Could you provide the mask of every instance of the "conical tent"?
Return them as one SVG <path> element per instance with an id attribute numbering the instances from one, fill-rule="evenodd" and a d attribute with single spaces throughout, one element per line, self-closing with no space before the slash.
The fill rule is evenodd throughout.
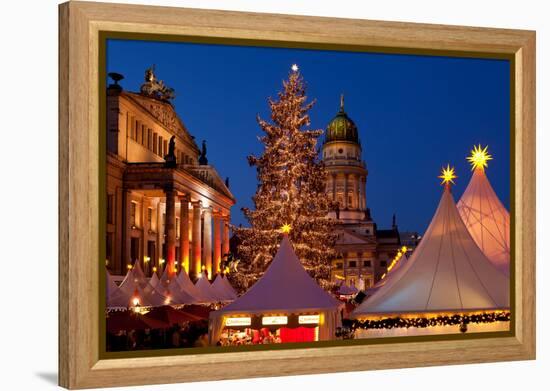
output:
<path id="1" fill-rule="evenodd" d="M 196 298 L 183 289 L 178 282 L 177 278 L 174 275 L 174 278 L 170 280 L 168 284 L 165 288 L 165 295 L 169 300 L 169 304 L 194 304 L 198 302 Z"/>
<path id="2" fill-rule="evenodd" d="M 507 277 L 492 264 L 475 243 L 460 217 L 450 190 L 447 183 L 436 212 L 421 242 L 407 262 L 401 267 L 368 299 L 363 302 L 351 315 L 355 318 L 362 318 L 374 315 L 441 312 L 464 313 L 485 310 L 501 310 L 509 308 L 509 286 Z"/>
<path id="3" fill-rule="evenodd" d="M 510 267 L 510 220 L 508 212 L 495 193 L 482 167 L 475 168 L 471 179 L 457 206 L 460 215 L 474 240 L 489 260 L 508 275 Z"/>
<path id="4" fill-rule="evenodd" d="M 203 272 L 195 284 L 195 286 L 199 292 L 200 297 L 206 302 L 213 303 L 222 301 L 219 296 L 219 293 L 214 289 L 212 287 L 209 281 L 205 272 Z"/>
<path id="5" fill-rule="evenodd" d="M 186 271 L 182 269 L 178 275 L 177 280 L 182 290 L 183 290 L 190 295 L 195 298 L 198 303 L 206 303 L 210 300 L 201 296 L 201 292 L 197 289 L 189 277 Z"/>
<path id="6" fill-rule="evenodd" d="M 211 287 L 218 292 L 218 297 L 219 297 L 225 301 L 233 301 L 237 297 L 235 293 L 234 292 L 229 290 L 221 274 L 218 274 L 212 284 Z"/>
<path id="7" fill-rule="evenodd" d="M 116 292 L 107 299 L 107 306 L 111 308 L 126 308 L 131 306 L 133 298 L 139 298 L 139 306 L 157 306 L 166 304 L 166 297 L 160 292 L 149 284 L 138 262 L 129 270 L 126 276 Z"/>
<path id="8" fill-rule="evenodd" d="M 106 268 L 106 295 L 107 301 L 118 289 L 118 287 L 115 282 L 113 277 Z"/>
<path id="9" fill-rule="evenodd" d="M 160 280 L 156 272 L 154 272 L 152 276 L 149 280 L 149 284 L 154 288 L 156 288 L 160 282 Z"/>
<path id="10" fill-rule="evenodd" d="M 222 275 L 222 281 L 224 284 L 228 292 L 235 298 L 238 296 L 236 291 L 231 284 L 225 275 Z"/>
<path id="11" fill-rule="evenodd" d="M 224 316 L 231 314 L 245 314 L 258 315 L 274 313 L 284 313 L 288 314 L 304 312 L 318 312 L 324 314 L 324 321 L 319 330 L 319 339 L 326 340 L 333 337 L 338 320 L 338 310 L 343 304 L 321 288 L 307 273 L 294 251 L 287 235 L 284 235 L 278 251 L 264 274 L 248 291 L 233 302 L 220 310 L 210 312 L 209 337 L 211 345 L 216 343 L 224 325 Z"/>
<path id="12" fill-rule="evenodd" d="M 397 271 L 405 265 L 407 264 L 409 258 L 404 253 L 399 260 L 391 270 L 388 270 L 386 274 L 375 284 L 369 288 L 365 292 L 367 296 L 371 296 L 378 290 L 395 276 Z"/>

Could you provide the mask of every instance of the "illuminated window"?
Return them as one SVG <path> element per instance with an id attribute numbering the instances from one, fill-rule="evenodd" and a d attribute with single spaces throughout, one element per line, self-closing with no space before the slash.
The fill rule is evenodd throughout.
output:
<path id="1" fill-rule="evenodd" d="M 132 201 L 131 203 L 130 222 L 132 227 L 135 227 L 136 225 L 136 217 L 137 203 Z"/>

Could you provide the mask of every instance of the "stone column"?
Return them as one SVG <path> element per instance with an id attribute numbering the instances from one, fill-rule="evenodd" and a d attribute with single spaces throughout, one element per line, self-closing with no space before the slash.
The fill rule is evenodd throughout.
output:
<path id="1" fill-rule="evenodd" d="M 347 209 L 348 207 L 348 175 L 346 172 L 344 175 L 344 208 Z"/>
<path id="2" fill-rule="evenodd" d="M 123 270 L 126 270 L 126 265 L 130 264 L 132 263 L 130 250 L 131 246 L 131 226 L 130 222 L 131 212 L 131 191 L 127 189 L 123 189 L 123 228 L 122 232 L 123 236 L 123 247 L 122 256 Z"/>
<path id="3" fill-rule="evenodd" d="M 229 233 L 229 228 L 230 216 L 227 216 L 222 219 L 223 228 L 222 243 L 222 257 L 229 253 L 230 252 Z"/>
<path id="4" fill-rule="evenodd" d="M 163 205 L 160 198 L 157 203 L 156 212 L 156 221 L 157 219 L 156 226 L 157 235 L 156 252 L 156 260 L 155 260 L 158 272 L 162 275 L 162 268 L 165 266 L 160 263 L 160 261 L 163 257 L 162 248 L 164 240 L 164 229 L 162 217 L 164 212 L 163 211 Z"/>
<path id="5" fill-rule="evenodd" d="M 213 272 L 216 274 L 220 273 L 220 267 L 222 255 L 221 240 L 221 234 L 220 229 L 221 217 L 219 213 L 215 213 L 213 219 L 213 238 L 214 236 L 213 243 Z"/>
<path id="6" fill-rule="evenodd" d="M 366 196 L 366 178 L 364 175 L 361 179 L 362 184 L 362 188 L 361 188 L 363 192 L 362 197 L 363 207 L 366 211 L 367 207 Z"/>
<path id="7" fill-rule="evenodd" d="M 146 275 L 149 275 L 150 270 L 151 266 L 150 265 L 150 261 L 147 261 L 146 256 L 147 258 L 148 233 L 149 229 L 150 229 L 148 219 L 147 220 L 149 202 L 148 198 L 144 196 L 142 199 L 141 213 L 142 239 L 142 261 L 144 266 L 143 270 Z"/>
<path id="8" fill-rule="evenodd" d="M 197 277 L 201 272 L 201 201 L 192 202 L 193 208 L 192 238 L 192 256 L 193 254 L 191 269 L 192 273 Z"/>
<path id="9" fill-rule="evenodd" d="M 208 207 L 204 209 L 203 218 L 203 242 L 203 262 L 205 266 L 208 278 L 210 279 L 212 276 L 212 207 Z"/>
<path id="10" fill-rule="evenodd" d="M 180 198 L 180 255 L 181 259 L 180 260 L 181 264 L 185 271 L 189 274 L 190 270 L 189 269 L 189 196 L 185 195 Z"/>
<path id="11" fill-rule="evenodd" d="M 175 214 L 175 197 L 176 193 L 172 186 L 165 188 L 166 202 L 166 215 L 165 219 L 166 233 L 166 240 L 167 252 L 166 267 L 168 267 L 168 276 L 172 277 L 175 273 L 176 249 L 176 237 Z"/>
<path id="12" fill-rule="evenodd" d="M 361 208 L 362 210 L 361 190 L 360 183 L 360 178 L 357 174 L 355 183 L 356 189 L 356 209 L 360 210 Z"/>

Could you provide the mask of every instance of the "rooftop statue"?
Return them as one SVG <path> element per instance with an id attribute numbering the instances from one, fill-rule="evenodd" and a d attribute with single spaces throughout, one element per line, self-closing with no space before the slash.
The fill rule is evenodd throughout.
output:
<path id="1" fill-rule="evenodd" d="M 163 81 L 156 78 L 155 71 L 155 67 L 154 65 L 145 70 L 145 81 L 142 85 L 140 90 L 142 95 L 143 95 L 167 102 L 175 98 L 175 93 L 174 89 L 166 86 Z"/>

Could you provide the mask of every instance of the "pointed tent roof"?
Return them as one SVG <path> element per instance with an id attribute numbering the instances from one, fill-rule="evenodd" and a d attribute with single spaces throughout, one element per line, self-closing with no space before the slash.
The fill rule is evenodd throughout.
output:
<path id="1" fill-rule="evenodd" d="M 353 313 L 352 317 L 359 317 L 371 314 L 421 313 L 436 311 L 464 312 L 477 310 L 504 309 L 509 307 L 509 285 L 507 277 L 495 268 L 475 243 L 459 215 L 448 184 L 444 191 L 435 214 L 421 242 L 407 262 L 395 272 L 393 276 L 368 299 L 363 302 Z"/>
<path id="2" fill-rule="evenodd" d="M 117 307 L 121 307 L 125 308 L 130 306 L 132 298 L 136 295 L 139 296 L 141 306 L 157 306 L 166 304 L 166 297 L 160 292 L 149 284 L 138 262 L 136 262 L 133 268 L 129 269 L 126 276 L 116 292 L 107 299 L 107 306 L 112 308 Z"/>
<path id="3" fill-rule="evenodd" d="M 170 280 L 165 288 L 165 295 L 169 300 L 170 304 L 194 304 L 198 302 L 197 298 L 190 294 L 181 287 L 176 277 L 175 277 Z"/>
<path id="4" fill-rule="evenodd" d="M 346 285 L 343 281 L 338 290 L 338 294 L 343 295 L 353 295 L 357 293 L 358 291 L 358 289 L 357 288 Z"/>
<path id="5" fill-rule="evenodd" d="M 238 298 L 236 297 L 238 296 L 236 291 L 231 284 L 225 275 L 222 275 L 222 281 L 226 287 L 226 288 L 234 298 Z"/>
<path id="6" fill-rule="evenodd" d="M 160 280 L 156 272 L 153 272 L 153 274 L 151 278 L 149 280 L 149 284 L 154 288 L 156 288 L 160 282 Z"/>
<path id="7" fill-rule="evenodd" d="M 287 235 L 284 236 L 277 253 L 265 273 L 248 291 L 233 302 L 216 313 L 237 313 L 241 312 L 252 313 L 259 313 L 281 311 L 285 312 L 336 309 L 342 304 L 323 289 L 309 275 L 303 267 L 292 247 Z"/>
<path id="8" fill-rule="evenodd" d="M 108 300 L 118 289 L 118 287 L 115 282 L 113 277 L 108 270 L 107 268 L 106 271 L 106 296 Z"/>
<path id="9" fill-rule="evenodd" d="M 219 293 L 214 289 L 212 287 L 209 281 L 205 272 L 202 272 L 199 279 L 196 281 L 195 286 L 198 290 L 201 298 L 205 300 L 205 302 L 215 302 L 224 301 L 219 297 Z"/>
<path id="10" fill-rule="evenodd" d="M 234 292 L 229 290 L 228 287 L 224 281 L 221 274 L 218 274 L 215 279 L 211 286 L 214 289 L 218 292 L 219 292 L 219 297 L 223 299 L 224 300 L 231 301 L 235 300 L 237 296 Z"/>
<path id="11" fill-rule="evenodd" d="M 498 197 L 495 193 L 482 167 L 475 168 L 471 179 L 457 206 L 460 215 L 474 240 L 490 261 L 502 271 L 508 275 L 510 264 L 510 222 L 509 213 L 500 201 Z"/>
<path id="12" fill-rule="evenodd" d="M 206 302 L 210 301 L 206 298 L 203 298 L 199 289 L 194 285 L 186 271 L 183 268 L 178 275 L 177 280 L 182 290 L 183 290 L 196 299 L 198 303 Z"/>

